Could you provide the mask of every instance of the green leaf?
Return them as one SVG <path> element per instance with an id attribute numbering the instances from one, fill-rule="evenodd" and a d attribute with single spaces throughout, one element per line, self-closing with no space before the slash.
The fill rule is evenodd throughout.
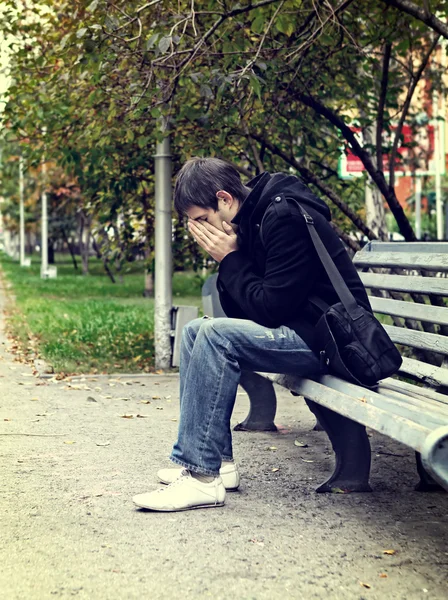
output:
<path id="1" fill-rule="evenodd" d="M 286 15 L 279 15 L 275 23 L 277 31 L 286 35 L 289 37 L 291 36 L 295 29 L 295 23 L 291 18 Z"/>
<path id="2" fill-rule="evenodd" d="M 252 73 L 253 74 L 250 74 L 249 78 L 252 88 L 260 100 L 261 98 L 261 88 L 260 81 L 256 75 Z"/>
<path id="3" fill-rule="evenodd" d="M 163 36 L 158 45 L 159 51 L 163 54 L 167 52 L 171 45 L 171 37 L 169 36 Z"/>
<path id="4" fill-rule="evenodd" d="M 264 14 L 260 14 L 252 21 L 251 28 L 252 31 L 257 34 L 262 34 L 265 29 L 266 24 L 265 17 L 262 15 Z"/>
<path id="5" fill-rule="evenodd" d="M 137 142 L 138 146 L 142 149 L 146 147 L 147 146 L 150 139 L 148 136 L 141 136 L 139 138 L 138 136 Z"/>
<path id="6" fill-rule="evenodd" d="M 98 6 L 99 2 L 99 0 L 93 0 L 89 6 L 85 9 L 89 12 L 94 12 Z"/>
<path id="7" fill-rule="evenodd" d="M 80 39 L 84 36 L 87 31 L 87 28 L 82 28 L 77 31 L 76 36 L 79 40 Z"/>

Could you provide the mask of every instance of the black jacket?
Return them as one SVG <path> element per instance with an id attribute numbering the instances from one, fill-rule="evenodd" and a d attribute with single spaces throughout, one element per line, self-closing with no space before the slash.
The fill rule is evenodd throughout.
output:
<path id="1" fill-rule="evenodd" d="M 342 276 L 358 302 L 366 308 L 370 307 L 365 289 L 350 258 L 341 241 L 330 225 L 331 215 L 328 206 L 311 192 L 298 178 L 279 173 L 272 175 L 264 172 L 249 183 L 251 191 L 232 222 L 238 225 L 239 250 L 231 253 L 224 258 L 220 265 L 217 285 L 222 306 L 228 317 L 252 320 L 268 328 L 274 328 L 285 325 L 295 330 L 314 352 L 319 348 L 314 333 L 314 326 L 322 312 L 309 302 L 310 296 L 316 296 L 331 305 L 339 301 L 315 250 L 304 219 L 295 203 L 287 198 L 297 200 L 313 218 L 316 229 Z M 263 242 L 258 233 L 263 220 Z"/>

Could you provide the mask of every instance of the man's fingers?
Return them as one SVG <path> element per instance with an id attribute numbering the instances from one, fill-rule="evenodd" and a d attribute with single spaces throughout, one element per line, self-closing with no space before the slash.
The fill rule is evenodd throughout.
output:
<path id="1" fill-rule="evenodd" d="M 192 234 L 194 238 L 199 244 L 202 247 L 207 250 L 208 243 L 208 239 L 207 238 L 199 229 L 200 228 L 195 227 L 190 224 L 189 225 L 189 229 Z"/>

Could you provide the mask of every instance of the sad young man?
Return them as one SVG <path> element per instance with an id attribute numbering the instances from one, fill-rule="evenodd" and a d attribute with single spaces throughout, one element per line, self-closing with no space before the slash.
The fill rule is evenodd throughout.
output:
<path id="1" fill-rule="evenodd" d="M 331 215 L 327 205 L 313 194 L 302 181 L 292 175 L 263 173 L 244 186 L 237 170 L 230 164 L 215 158 L 193 158 L 183 166 L 177 177 L 174 195 L 175 208 L 179 214 L 188 218 L 189 231 L 201 247 L 219 263 L 218 289 L 222 306 L 228 318 L 197 319 L 188 324 L 183 331 L 180 365 L 180 415 L 178 436 L 170 458 L 179 467 L 158 471 L 160 481 L 168 485 L 156 491 L 137 495 L 133 498 L 136 506 L 157 511 L 174 511 L 225 505 L 226 490 L 236 490 L 241 480 L 233 455 L 230 421 L 242 369 L 310 377 L 318 375 L 320 371 L 314 328 L 322 312 L 310 299 L 314 297 L 330 305 L 339 301 L 314 248 L 303 217 L 296 203 L 300 203 L 313 219 L 317 230 L 346 283 L 359 303 L 368 306 L 367 295 L 349 256 L 330 224 Z"/>

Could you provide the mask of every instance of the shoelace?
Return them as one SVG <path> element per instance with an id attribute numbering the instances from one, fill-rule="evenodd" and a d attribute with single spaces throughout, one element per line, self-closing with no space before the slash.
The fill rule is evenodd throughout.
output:
<path id="1" fill-rule="evenodd" d="M 174 481 L 167 486 L 166 486 L 155 491 L 159 492 L 157 493 L 166 492 L 167 488 L 172 488 L 181 483 L 182 483 L 184 478 L 187 477 L 191 477 L 191 476 L 187 469 L 183 469 L 180 473 L 179 477 Z"/>

